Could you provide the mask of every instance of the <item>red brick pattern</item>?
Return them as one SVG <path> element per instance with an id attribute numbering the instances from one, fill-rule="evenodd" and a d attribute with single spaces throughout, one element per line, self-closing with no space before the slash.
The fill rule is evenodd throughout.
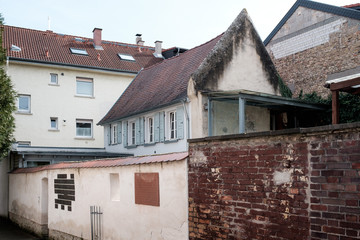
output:
<path id="1" fill-rule="evenodd" d="M 269 136 L 232 139 L 219 139 L 207 141 L 190 141 L 189 154 L 189 233 L 190 239 L 338 239 L 358 239 L 360 226 L 359 218 L 360 214 L 359 201 L 360 141 L 358 132 L 350 132 L 333 133 L 329 131 L 325 131 L 315 134 L 296 133 L 286 136 Z"/>

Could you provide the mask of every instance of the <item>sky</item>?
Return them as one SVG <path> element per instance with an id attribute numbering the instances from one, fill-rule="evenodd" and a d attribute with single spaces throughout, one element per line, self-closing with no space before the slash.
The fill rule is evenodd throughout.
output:
<path id="1" fill-rule="evenodd" d="M 92 32 L 94 28 L 102 28 L 102 40 L 130 43 L 135 43 L 136 34 L 141 33 L 146 46 L 154 46 L 154 41 L 159 40 L 163 42 L 163 48 L 168 48 L 176 46 L 190 49 L 208 41 L 222 33 L 227 29 L 243 8 L 246 8 L 249 15 L 262 39 L 266 38 L 297 0 L 127 0 L 88 0 L 84 1 L 74 0 L 0 0 L 0 12 L 4 18 L 6 25 L 21 27 L 39 30 L 48 30 L 50 21 L 50 30 L 63 34 L 92 38 Z M 337 6 L 342 6 L 356 3 L 360 0 L 316 0 L 320 2 Z"/>

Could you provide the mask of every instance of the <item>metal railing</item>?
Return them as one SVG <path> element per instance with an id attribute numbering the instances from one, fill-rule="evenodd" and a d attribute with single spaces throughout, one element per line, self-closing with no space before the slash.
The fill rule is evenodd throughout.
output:
<path id="1" fill-rule="evenodd" d="M 101 211 L 100 206 L 90 206 L 90 210 L 91 226 L 91 240 L 101 240 L 102 238 L 102 215 L 103 213 Z"/>

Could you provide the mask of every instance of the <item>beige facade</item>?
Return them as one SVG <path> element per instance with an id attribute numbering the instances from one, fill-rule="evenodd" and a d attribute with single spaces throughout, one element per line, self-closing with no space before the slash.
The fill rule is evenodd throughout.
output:
<path id="1" fill-rule="evenodd" d="M 52 65 L 32 64 L 21 62 L 10 61 L 8 64 L 8 74 L 11 78 L 16 92 L 20 95 L 30 96 L 30 112 L 15 112 L 16 125 L 15 136 L 16 141 L 28 143 L 32 146 L 41 147 L 59 147 L 104 148 L 104 132 L 103 127 L 95 125 L 105 114 L 118 97 L 119 93 L 123 92 L 133 78 L 135 74 L 129 74 L 78 68 L 64 67 L 57 65 Z M 77 78 L 89 79 L 93 85 L 93 92 L 92 96 L 82 96 L 77 93 Z M 85 120 L 91 122 L 91 136 L 77 136 L 76 127 L 77 120 Z M 58 78 L 58 84 L 51 83 L 51 74 L 56 74 Z M 57 120 L 57 127 L 51 128 L 51 119 Z"/>

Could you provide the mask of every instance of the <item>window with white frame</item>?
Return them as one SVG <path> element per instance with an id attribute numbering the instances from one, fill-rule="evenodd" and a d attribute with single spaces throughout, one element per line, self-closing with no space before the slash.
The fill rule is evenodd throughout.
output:
<path id="1" fill-rule="evenodd" d="M 87 120 L 77 119 L 76 122 L 76 135 L 77 137 L 86 138 L 91 138 L 92 136 L 92 129 L 93 121 L 91 120 Z"/>
<path id="2" fill-rule="evenodd" d="M 147 117 L 145 120 L 145 142 L 148 143 L 153 143 L 154 141 L 154 117 Z"/>
<path id="3" fill-rule="evenodd" d="M 58 74 L 51 73 L 50 76 L 50 84 L 54 85 L 58 85 Z"/>
<path id="4" fill-rule="evenodd" d="M 168 111 L 166 115 L 166 135 L 168 139 L 169 140 L 173 140 L 177 138 L 176 127 L 176 111 Z"/>
<path id="5" fill-rule="evenodd" d="M 17 111 L 19 112 L 26 113 L 30 113 L 31 111 L 31 96 L 29 95 L 18 95 L 17 100 Z"/>
<path id="6" fill-rule="evenodd" d="M 85 78 L 81 78 L 77 77 L 76 80 L 76 95 L 81 96 L 93 97 L 93 79 Z"/>
<path id="7" fill-rule="evenodd" d="M 118 139 L 118 125 L 116 124 L 114 124 L 110 126 L 111 132 L 111 144 L 117 144 L 118 142 L 117 143 Z"/>
<path id="8" fill-rule="evenodd" d="M 135 145 L 136 143 L 136 125 L 135 121 L 129 121 L 128 126 L 128 145 Z"/>
<path id="9" fill-rule="evenodd" d="M 55 117 L 51 117 L 50 120 L 50 129 L 53 130 L 57 130 L 58 128 L 58 118 Z"/>

